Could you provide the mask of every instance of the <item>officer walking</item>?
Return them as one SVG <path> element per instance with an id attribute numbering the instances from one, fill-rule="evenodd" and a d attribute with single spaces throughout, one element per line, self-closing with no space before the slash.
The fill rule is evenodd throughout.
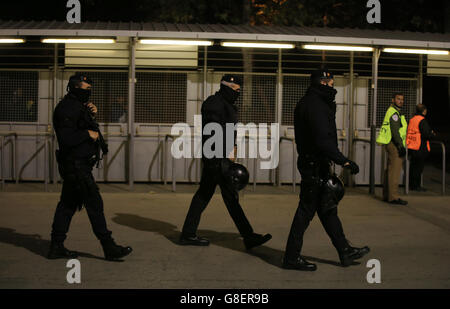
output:
<path id="1" fill-rule="evenodd" d="M 358 248 L 350 246 L 344 234 L 341 223 L 337 213 L 337 204 L 330 208 L 332 201 L 325 192 L 325 184 L 330 177 L 330 169 L 331 161 L 350 169 L 352 174 L 357 174 L 360 170 L 356 163 L 348 159 L 339 151 L 337 143 L 337 132 L 335 120 L 336 107 L 335 96 L 337 92 L 333 86 L 334 82 L 333 75 L 325 67 L 311 73 L 311 84 L 305 95 L 296 106 L 294 116 L 295 139 L 298 153 L 297 167 L 301 175 L 301 188 L 299 205 L 293 220 L 287 243 L 283 264 L 283 268 L 307 271 L 316 271 L 316 265 L 307 261 L 300 255 L 302 247 L 304 233 L 317 211 L 320 220 L 338 253 L 342 265 L 347 266 L 352 264 L 354 260 L 359 259 L 370 251 L 369 247 Z"/>
<path id="2" fill-rule="evenodd" d="M 404 115 L 401 114 L 401 109 L 404 104 L 404 94 L 397 92 L 392 95 L 392 103 L 388 109 L 384 118 L 383 123 L 376 141 L 378 143 L 383 145 L 388 157 L 387 168 L 385 175 L 383 190 L 383 200 L 392 204 L 402 205 L 406 205 L 409 203 L 398 196 L 398 187 L 401 170 L 406 153 L 406 143 L 407 123 Z"/>
<path id="3" fill-rule="evenodd" d="M 407 132 L 406 142 L 411 159 L 409 181 L 410 189 L 414 191 L 426 191 L 426 189 L 421 186 L 421 177 L 424 167 L 425 161 L 429 154 L 430 150 L 430 145 L 429 141 L 435 138 L 436 135 L 429 125 L 425 117 L 427 114 L 427 107 L 423 104 L 418 104 L 416 107 L 416 115 L 410 119 Z"/>
<path id="4" fill-rule="evenodd" d="M 132 247 L 123 247 L 116 244 L 111 236 L 111 232 L 107 228 L 106 222 L 103 210 L 103 202 L 94 178 L 92 174 L 92 168 L 98 162 L 101 148 L 103 152 L 107 152 L 107 147 L 95 120 L 96 106 L 89 102 L 92 82 L 88 77 L 80 74 L 71 75 L 67 88 L 68 93 L 55 108 L 53 122 L 59 146 L 57 153 L 58 167 L 63 183 L 61 196 L 55 212 L 52 228 L 50 249 L 48 255 L 48 259 L 67 258 L 76 258 L 78 253 L 66 249 L 63 244 L 72 218 L 76 210 L 85 207 L 95 236 L 99 239 L 103 248 L 105 259 L 110 260 L 119 259 L 131 253 Z"/>
<path id="5" fill-rule="evenodd" d="M 203 169 L 199 188 L 193 198 L 183 226 L 179 244 L 184 245 L 209 246 L 209 240 L 203 237 L 198 237 L 196 234 L 201 215 L 211 199 L 215 191 L 216 186 L 219 185 L 221 190 L 222 196 L 229 213 L 243 238 L 245 247 L 248 249 L 261 245 L 271 239 L 272 235 L 268 234 L 263 235 L 254 233 L 252 228 L 243 211 L 239 202 L 239 196 L 236 189 L 225 175 L 228 168 L 235 159 L 236 155 L 236 151 L 235 130 L 233 136 L 227 136 L 226 123 L 234 125 L 237 123 L 237 108 L 235 104 L 240 92 L 241 80 L 238 76 L 230 75 L 224 75 L 221 81 L 220 90 L 213 95 L 209 97 L 203 102 L 201 110 L 202 116 L 202 123 L 203 129 L 207 124 L 216 123 L 222 127 L 223 137 L 223 144 L 221 148 L 224 152 L 219 156 L 209 156 L 203 151 L 202 162 L 203 160 Z M 204 133 L 202 140 L 203 145 L 211 136 Z M 227 140 L 232 140 L 232 143 L 227 143 Z"/>

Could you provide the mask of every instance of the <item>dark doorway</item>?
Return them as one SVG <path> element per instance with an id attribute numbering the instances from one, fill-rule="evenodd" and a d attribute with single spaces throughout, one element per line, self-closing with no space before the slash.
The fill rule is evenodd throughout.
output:
<path id="1" fill-rule="evenodd" d="M 430 76 L 424 76 L 423 83 L 423 102 L 427 107 L 428 111 L 427 118 L 430 125 L 437 134 L 437 139 L 445 143 L 447 155 L 446 156 L 448 163 L 450 159 L 450 102 L 449 85 L 450 81 L 448 77 Z M 435 167 L 441 169 L 442 167 L 442 156 L 440 146 L 435 144 L 432 144 L 431 154 L 429 160 Z M 447 163 L 446 171 L 450 171 L 449 164 Z"/>
<path id="2" fill-rule="evenodd" d="M 443 134 L 445 133 L 449 134 L 450 130 L 450 110 L 449 87 L 449 77 L 427 76 L 423 80 L 423 103 L 428 107 L 428 115 L 427 117 L 430 124 L 435 131 Z"/>

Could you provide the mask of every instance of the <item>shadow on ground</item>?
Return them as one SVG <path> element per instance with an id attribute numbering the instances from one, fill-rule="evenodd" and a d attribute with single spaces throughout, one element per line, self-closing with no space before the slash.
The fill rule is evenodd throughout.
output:
<path id="1" fill-rule="evenodd" d="M 243 244 L 240 234 L 224 232 L 218 232 L 210 230 L 198 230 L 198 234 L 209 239 L 212 245 L 216 245 L 239 252 L 244 252 L 259 258 L 265 262 L 274 266 L 281 268 L 284 251 L 282 251 L 265 246 L 264 245 L 250 250 L 246 250 Z M 177 226 L 170 223 L 148 218 L 142 217 L 138 215 L 121 213 L 116 213 L 114 218 L 111 219 L 116 223 L 141 231 L 158 233 L 166 238 L 173 243 L 178 245 L 179 243 L 180 231 L 177 230 Z M 341 267 L 341 264 L 337 262 L 308 256 L 304 257 L 313 262 L 323 263 Z"/>
<path id="2" fill-rule="evenodd" d="M 13 229 L 0 227 L 0 242 L 24 248 L 35 254 L 45 258 L 47 258 L 48 251 L 50 246 L 50 241 L 42 238 L 39 234 L 22 234 L 17 232 Z M 77 251 L 80 257 L 90 258 L 103 260 L 103 258 L 87 253 Z"/>

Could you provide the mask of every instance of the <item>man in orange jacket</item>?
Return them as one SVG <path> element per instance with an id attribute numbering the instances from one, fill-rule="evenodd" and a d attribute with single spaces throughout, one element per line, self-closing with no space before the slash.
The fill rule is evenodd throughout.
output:
<path id="1" fill-rule="evenodd" d="M 406 141 L 411 160 L 410 167 L 410 172 L 409 179 L 410 189 L 416 191 L 426 191 L 426 189 L 421 186 L 421 177 L 424 167 L 425 161 L 430 151 L 430 146 L 429 141 L 435 137 L 435 133 L 431 129 L 425 118 L 427 111 L 425 104 L 418 104 L 416 107 L 416 114 L 409 122 Z"/>

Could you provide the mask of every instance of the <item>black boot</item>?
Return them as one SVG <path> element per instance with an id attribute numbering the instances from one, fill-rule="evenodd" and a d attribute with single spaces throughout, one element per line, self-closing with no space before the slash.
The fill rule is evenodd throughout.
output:
<path id="1" fill-rule="evenodd" d="M 361 258 L 365 255 L 370 252 L 370 248 L 366 246 L 362 248 L 358 248 L 349 246 L 348 247 L 343 250 L 343 251 L 339 252 L 339 256 L 341 263 L 344 267 L 348 266 L 352 264 L 354 260 Z"/>
<path id="2" fill-rule="evenodd" d="M 48 259 L 54 259 L 65 258 L 70 259 L 78 257 L 78 253 L 74 251 L 69 250 L 64 247 L 63 243 L 51 242 L 51 243 L 48 255 Z"/>
<path id="3" fill-rule="evenodd" d="M 132 248 L 128 246 L 126 247 L 120 246 L 116 244 L 112 238 L 105 240 L 101 240 L 101 245 L 102 245 L 106 261 L 107 260 L 114 261 L 126 256 L 132 252 Z"/>
<path id="4" fill-rule="evenodd" d="M 188 237 L 181 235 L 180 237 L 179 244 L 182 245 L 204 246 L 208 246 L 209 244 L 209 240 L 205 238 L 196 236 Z"/>
<path id="5" fill-rule="evenodd" d="M 293 261 L 291 261 L 285 258 L 283 261 L 283 263 L 282 267 L 286 269 L 291 269 L 303 271 L 315 271 L 317 268 L 316 264 L 310 263 L 300 256 L 300 257 Z"/>
<path id="6" fill-rule="evenodd" d="M 270 240 L 273 237 L 271 236 L 273 235 L 269 234 L 262 235 L 254 233 L 244 236 L 244 243 L 247 250 L 249 250 L 254 247 L 259 246 Z"/>
<path id="7" fill-rule="evenodd" d="M 389 202 L 390 204 L 403 205 L 407 205 L 408 203 L 408 202 L 399 198 L 398 199 L 390 201 Z"/>

